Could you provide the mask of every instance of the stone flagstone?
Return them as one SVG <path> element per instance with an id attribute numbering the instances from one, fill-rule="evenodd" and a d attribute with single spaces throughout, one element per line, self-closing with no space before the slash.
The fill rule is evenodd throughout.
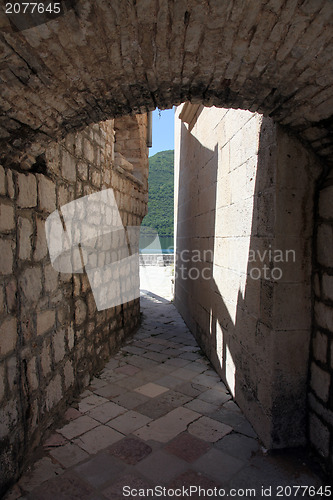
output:
<path id="1" fill-rule="evenodd" d="M 207 488 L 237 486 L 248 486 L 251 482 L 267 484 L 271 470 L 282 484 L 296 484 L 301 480 L 306 484 L 320 485 L 320 480 L 303 464 L 300 472 L 299 464 L 288 456 L 270 457 L 263 455 L 256 435 L 236 404 L 231 399 L 227 389 L 204 356 L 196 351 L 195 341 L 175 310 L 173 305 L 155 296 L 144 295 L 142 299 L 143 323 L 135 337 L 127 343 L 127 347 L 116 354 L 81 396 L 81 400 L 68 409 L 65 415 L 67 423 L 53 432 L 40 449 L 40 458 L 9 493 L 8 500 L 107 500 L 123 500 L 123 486 L 127 485 L 133 488 L 150 488 L 157 484 L 170 487 L 195 486 Z M 195 360 L 173 357 L 157 362 L 142 356 L 137 349 L 145 351 L 145 344 L 164 348 L 150 353 L 158 355 L 166 350 L 180 352 L 185 356 L 200 356 Z M 194 494 L 193 499 L 204 498 Z"/>

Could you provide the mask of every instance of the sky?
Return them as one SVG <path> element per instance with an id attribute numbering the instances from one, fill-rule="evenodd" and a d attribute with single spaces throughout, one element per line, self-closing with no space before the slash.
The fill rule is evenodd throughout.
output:
<path id="1" fill-rule="evenodd" d="M 174 109 L 165 110 L 161 111 L 157 109 L 153 113 L 152 138 L 152 148 L 149 149 L 149 156 L 154 156 L 157 152 L 174 149 Z"/>

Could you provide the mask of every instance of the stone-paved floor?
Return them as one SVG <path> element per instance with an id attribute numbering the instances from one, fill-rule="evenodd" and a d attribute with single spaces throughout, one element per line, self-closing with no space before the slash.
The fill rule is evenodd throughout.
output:
<path id="1" fill-rule="evenodd" d="M 269 456 L 261 446 L 254 431 L 231 398 L 226 388 L 201 352 L 172 303 L 150 293 L 142 297 L 143 323 L 134 338 L 111 359 L 99 377 L 94 378 L 90 386 L 81 396 L 80 401 L 66 412 L 67 424 L 52 434 L 44 444 L 41 457 L 21 479 L 8 496 L 12 500 L 18 498 L 33 500 L 90 500 L 139 498 L 139 491 L 127 496 L 127 490 L 121 490 L 125 486 L 135 489 L 153 488 L 158 485 L 170 488 L 186 488 L 180 498 L 187 498 L 188 487 L 216 488 L 256 488 L 256 494 L 251 498 L 262 498 L 261 491 L 262 485 L 273 488 L 270 498 L 277 498 L 275 488 L 279 486 L 320 485 L 320 481 L 299 458 L 283 455 Z M 197 493 L 189 498 L 209 498 Z M 242 491 L 233 498 L 245 498 Z M 158 490 L 156 496 L 146 494 L 146 498 L 158 498 Z M 279 498 L 288 498 L 283 493 Z M 308 498 L 299 494 L 299 498 Z"/>

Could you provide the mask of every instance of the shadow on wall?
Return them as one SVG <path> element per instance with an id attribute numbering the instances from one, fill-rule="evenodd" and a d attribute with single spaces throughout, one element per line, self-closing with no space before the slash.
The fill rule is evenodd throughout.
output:
<path id="1" fill-rule="evenodd" d="M 252 115 L 261 122 L 259 140 L 253 136 L 253 142 L 258 147 L 250 161 L 233 171 L 224 160 L 224 146 L 215 146 L 214 150 L 206 148 L 181 123 L 180 163 L 177 235 L 177 252 L 175 304 L 195 336 L 267 447 L 276 448 L 304 445 L 306 441 L 306 392 L 311 310 L 310 280 L 311 274 L 312 186 L 303 185 L 298 175 L 289 168 L 288 161 L 295 161 L 299 151 L 283 141 L 283 136 L 270 119 Z M 185 263 L 181 253 L 187 257 L 193 255 L 193 259 Z M 189 170 L 185 172 L 184 164 L 190 164 Z M 288 150 L 286 162 L 283 155 Z"/>

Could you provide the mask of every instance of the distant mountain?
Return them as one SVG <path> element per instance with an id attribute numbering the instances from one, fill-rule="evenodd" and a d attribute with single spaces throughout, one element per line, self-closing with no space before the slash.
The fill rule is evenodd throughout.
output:
<path id="1" fill-rule="evenodd" d="M 150 227 L 156 229 L 160 236 L 173 236 L 174 232 L 174 150 L 168 150 L 160 152 L 149 158 L 149 179 L 148 177 L 149 187 L 148 214 L 143 221 L 142 226 Z"/>

